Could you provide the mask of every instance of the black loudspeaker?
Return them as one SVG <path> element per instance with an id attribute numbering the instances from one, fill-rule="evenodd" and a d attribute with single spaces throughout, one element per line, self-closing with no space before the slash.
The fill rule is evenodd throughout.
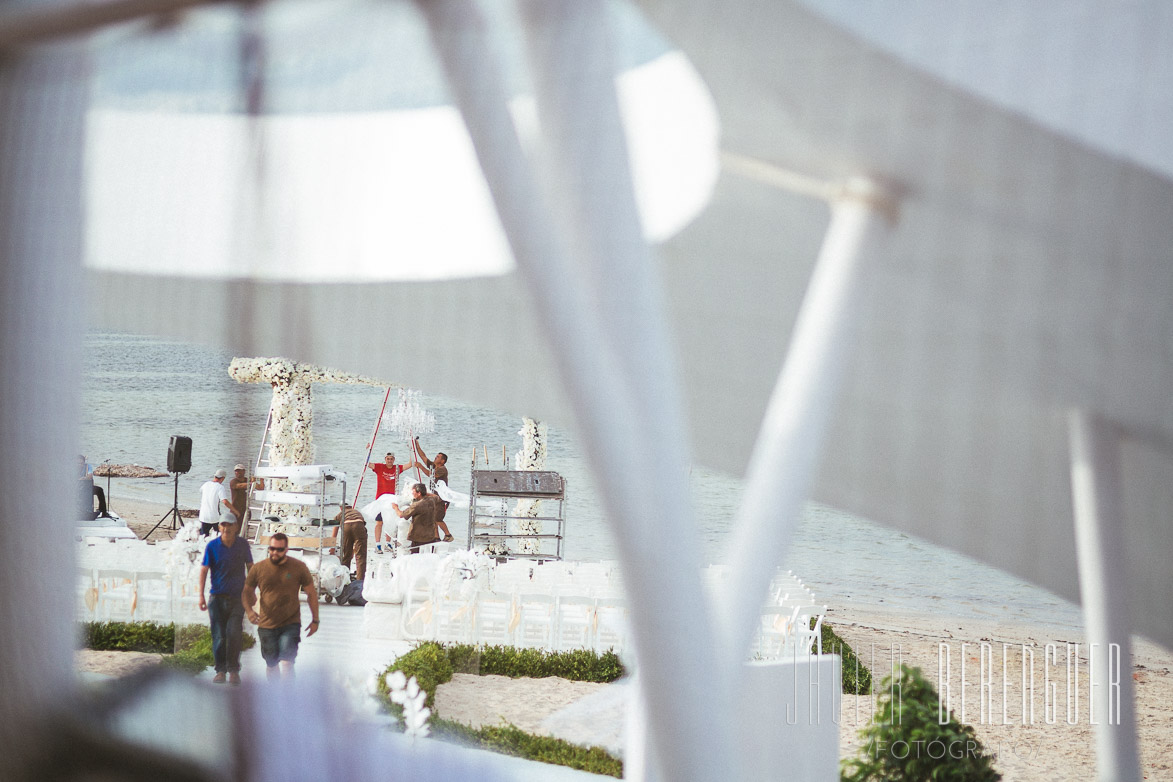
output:
<path id="1" fill-rule="evenodd" d="M 191 468 L 191 458 L 192 440 L 188 437 L 175 435 L 171 437 L 167 459 L 167 471 L 174 473 L 187 473 Z"/>

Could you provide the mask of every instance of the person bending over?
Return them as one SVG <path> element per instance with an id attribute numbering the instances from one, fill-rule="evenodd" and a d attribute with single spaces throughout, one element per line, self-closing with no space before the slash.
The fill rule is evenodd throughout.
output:
<path id="1" fill-rule="evenodd" d="M 425 487 L 423 483 L 417 483 L 412 486 L 413 502 L 405 509 L 401 509 L 397 504 L 393 504 L 393 508 L 400 518 L 410 519 L 411 525 L 407 535 L 410 544 L 408 553 L 418 553 L 421 546 L 439 542 L 436 520 L 436 505 L 430 500 Z"/>

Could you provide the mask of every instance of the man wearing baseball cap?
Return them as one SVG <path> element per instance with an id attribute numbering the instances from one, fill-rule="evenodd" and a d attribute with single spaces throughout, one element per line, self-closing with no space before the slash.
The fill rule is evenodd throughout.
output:
<path id="1" fill-rule="evenodd" d="M 219 520 L 220 536 L 207 544 L 199 574 L 199 609 L 208 611 L 212 637 L 212 648 L 216 673 L 212 682 L 239 685 L 240 657 L 242 647 L 242 628 L 244 613 L 242 597 L 247 571 L 253 566 L 250 544 L 236 535 L 236 523 L 226 516 Z M 210 572 L 211 576 L 210 594 L 205 598 L 205 587 Z"/>
<path id="2" fill-rule="evenodd" d="M 250 482 L 246 474 L 247 469 L 244 464 L 239 463 L 234 466 L 234 476 L 229 482 L 231 497 L 231 503 L 236 514 L 237 522 L 237 533 L 245 532 L 243 526 L 247 519 Z M 253 489 L 264 490 L 264 479 L 256 479 L 253 483 Z"/>
<path id="3" fill-rule="evenodd" d="M 232 504 L 229 489 L 224 483 L 226 472 L 222 468 L 216 470 L 212 479 L 204 483 L 201 487 L 201 500 L 199 518 L 201 525 L 200 536 L 207 536 L 218 527 L 221 517 L 226 517 L 231 523 L 240 521 Z"/>

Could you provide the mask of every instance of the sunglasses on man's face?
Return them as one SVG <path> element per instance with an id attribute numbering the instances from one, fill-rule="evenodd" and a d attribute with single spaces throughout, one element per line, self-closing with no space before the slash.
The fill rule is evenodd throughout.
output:
<path id="1" fill-rule="evenodd" d="M 268 549 L 271 552 L 278 552 L 278 553 L 286 551 L 288 547 L 281 547 L 269 546 Z"/>

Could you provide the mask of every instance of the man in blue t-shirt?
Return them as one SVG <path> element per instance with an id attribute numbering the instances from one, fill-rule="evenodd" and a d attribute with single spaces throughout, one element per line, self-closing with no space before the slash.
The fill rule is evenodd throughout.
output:
<path id="1" fill-rule="evenodd" d="M 221 518 L 218 525 L 220 536 L 211 540 L 206 546 L 199 578 L 199 608 L 209 612 L 216 674 L 212 682 L 239 685 L 240 657 L 242 646 L 242 627 L 244 612 L 242 597 L 247 571 L 253 562 L 249 543 L 237 535 L 237 527 L 233 519 Z M 209 601 L 205 599 L 205 587 L 209 570 L 212 575 Z"/>

